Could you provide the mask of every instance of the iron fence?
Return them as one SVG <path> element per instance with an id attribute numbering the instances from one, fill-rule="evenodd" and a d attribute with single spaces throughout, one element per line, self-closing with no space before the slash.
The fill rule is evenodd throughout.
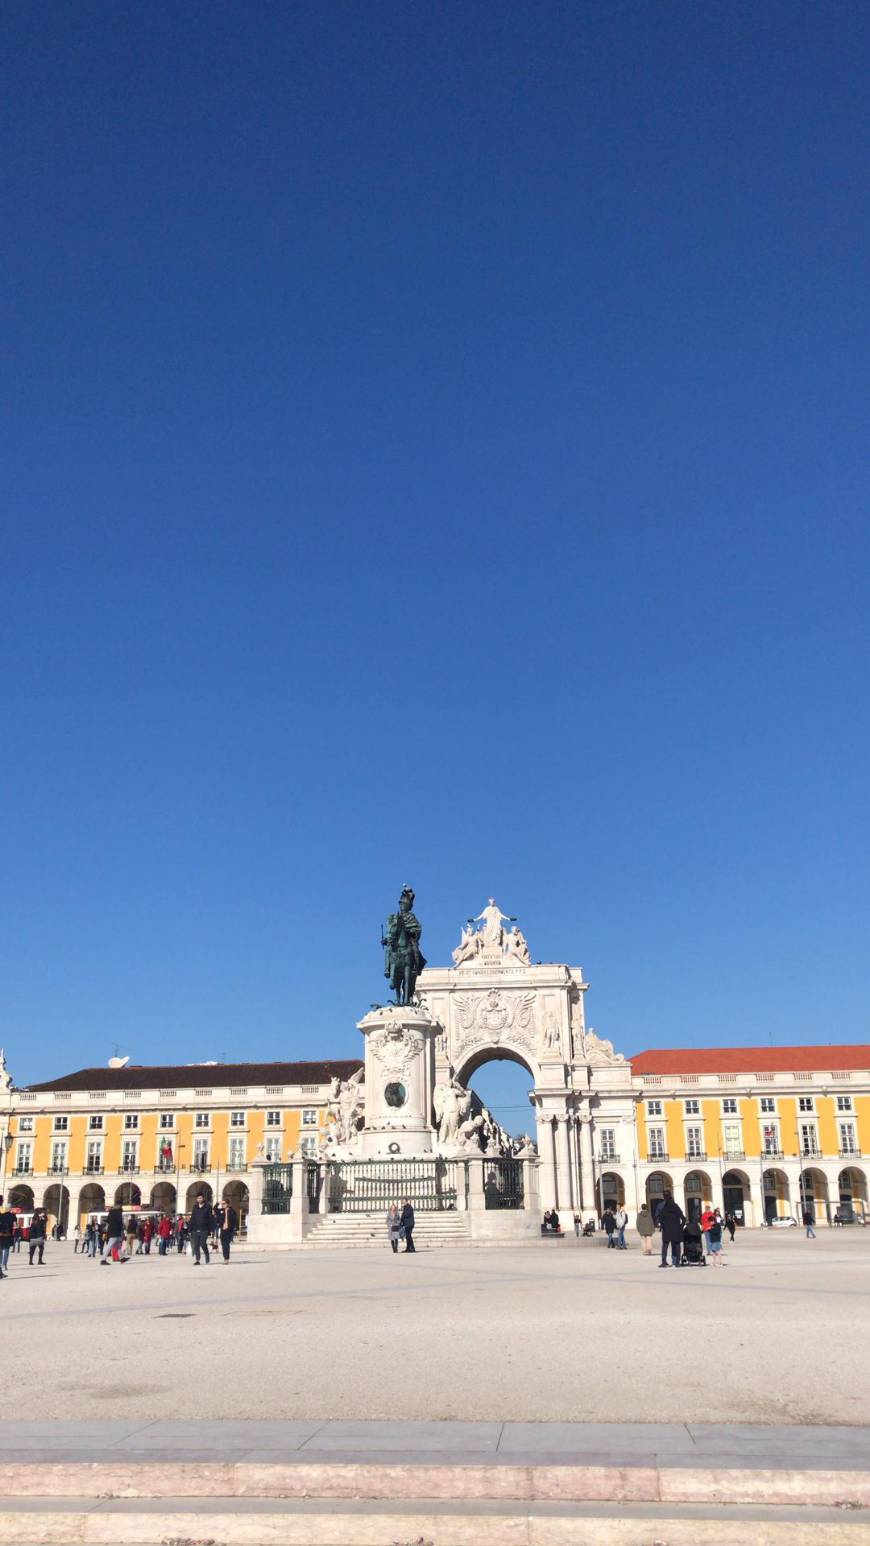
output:
<path id="1" fill-rule="evenodd" d="M 417 1159 L 395 1159 L 328 1162 L 326 1181 L 328 1211 L 333 1213 L 386 1212 L 391 1203 L 411 1202 L 416 1212 L 437 1212 L 455 1209 L 457 1205 L 457 1168 L 466 1169 L 464 1162 L 446 1160 L 440 1157 Z"/>
<path id="2" fill-rule="evenodd" d="M 523 1161 L 512 1158 L 500 1157 L 484 1160 L 484 1195 L 486 1209 L 522 1209 L 524 1205 Z"/>
<path id="3" fill-rule="evenodd" d="M 292 1192 L 292 1164 L 274 1164 L 264 1167 L 262 1202 L 262 1214 L 284 1214 L 290 1211 Z"/>
<path id="4" fill-rule="evenodd" d="M 309 1211 L 313 1213 L 319 1212 L 322 1186 L 322 1174 L 320 1166 L 315 1163 L 306 1165 L 306 1185 Z"/>

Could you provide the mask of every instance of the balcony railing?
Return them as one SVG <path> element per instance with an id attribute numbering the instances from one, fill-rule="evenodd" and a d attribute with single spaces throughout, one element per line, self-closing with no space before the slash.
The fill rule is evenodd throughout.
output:
<path id="1" fill-rule="evenodd" d="M 840 1148 L 838 1152 L 839 1157 L 845 1159 L 860 1159 L 862 1156 L 861 1148 L 855 1147 L 853 1148 Z"/>
<path id="2" fill-rule="evenodd" d="M 247 1162 L 245 1161 L 235 1163 L 230 1159 L 225 1168 L 227 1171 L 238 1172 L 242 1172 L 247 1170 Z"/>
<path id="3" fill-rule="evenodd" d="M 656 1164 L 663 1162 L 669 1162 L 669 1154 L 665 1151 L 661 1151 L 654 1153 L 649 1153 L 648 1156 L 647 1163 Z"/>
<path id="4" fill-rule="evenodd" d="M 122 1162 L 119 1168 L 119 1174 L 139 1174 L 139 1168 L 138 1164 Z"/>
<path id="5" fill-rule="evenodd" d="M 764 1160 L 772 1159 L 781 1160 L 784 1158 L 784 1153 L 781 1149 L 775 1148 L 767 1148 L 763 1150 L 761 1157 Z"/>
<path id="6" fill-rule="evenodd" d="M 685 1156 L 686 1163 L 706 1162 L 707 1158 L 707 1151 L 698 1150 L 691 1152 L 687 1152 Z"/>
<path id="7" fill-rule="evenodd" d="M 740 1161 L 744 1161 L 746 1157 L 745 1152 L 740 1150 L 732 1149 L 722 1153 L 721 1157 L 723 1162 Z"/>
<path id="8" fill-rule="evenodd" d="M 33 1175 L 33 1169 L 32 1164 L 17 1164 L 11 1173 L 15 1175 Z"/>
<path id="9" fill-rule="evenodd" d="M 104 1172 L 102 1164 L 98 1163 L 93 1163 L 87 1162 L 83 1168 L 82 1173 L 86 1175 L 102 1175 Z"/>
<path id="10" fill-rule="evenodd" d="M 616 1153 L 602 1153 L 599 1157 L 598 1163 L 601 1166 L 620 1163 L 620 1156 Z"/>
<path id="11" fill-rule="evenodd" d="M 61 1175 L 61 1176 L 69 1174 L 68 1166 L 65 1164 L 53 1164 L 49 1166 L 47 1173 L 51 1175 Z"/>
<path id="12" fill-rule="evenodd" d="M 154 1166 L 153 1174 L 171 1174 L 175 1173 L 177 1167 L 175 1161 L 164 1161 Z"/>

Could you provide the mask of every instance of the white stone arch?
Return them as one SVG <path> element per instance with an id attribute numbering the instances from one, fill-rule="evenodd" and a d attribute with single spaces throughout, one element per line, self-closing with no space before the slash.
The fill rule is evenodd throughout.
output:
<path id="1" fill-rule="evenodd" d="M 713 1203 L 713 1187 L 711 1177 L 703 1166 L 699 1166 L 687 1172 L 684 1181 L 685 1212 L 687 1219 L 699 1218 L 705 1207 L 710 1207 Z"/>
<path id="2" fill-rule="evenodd" d="M 862 1166 L 850 1165 L 843 1168 L 838 1174 L 838 1201 L 841 1207 L 851 1207 L 856 1220 L 862 1223 L 866 1221 L 870 1212 L 868 1205 L 868 1183 L 866 1170 Z"/>
<path id="3" fill-rule="evenodd" d="M 724 1172 L 722 1178 L 723 1204 L 726 1213 L 732 1211 L 738 1226 L 750 1226 L 753 1222 L 753 1198 L 751 1181 L 747 1171 L 737 1166 L 729 1166 Z"/>
<path id="4" fill-rule="evenodd" d="M 778 1217 L 787 1217 L 791 1210 L 791 1193 L 788 1176 L 784 1170 L 778 1167 L 768 1167 L 763 1170 L 762 1182 L 764 1219 L 768 1224 Z"/>
<path id="5" fill-rule="evenodd" d="M 491 1062 L 498 1061 L 507 1061 L 515 1063 L 524 1068 L 530 1077 L 534 1089 L 540 1084 L 540 1068 L 536 1060 L 529 1052 L 527 1048 L 507 1042 L 486 1041 L 482 1040 L 474 1045 L 463 1049 L 460 1059 L 454 1068 L 457 1078 L 468 1089 L 475 1073 L 482 1067 Z"/>

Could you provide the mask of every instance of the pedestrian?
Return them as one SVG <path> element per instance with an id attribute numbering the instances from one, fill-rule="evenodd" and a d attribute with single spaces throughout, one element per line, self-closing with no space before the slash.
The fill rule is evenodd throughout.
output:
<path id="1" fill-rule="evenodd" d="M 179 1216 L 177 1223 L 176 1240 L 178 1254 L 184 1253 L 187 1237 L 187 1223 L 183 1216 Z"/>
<path id="2" fill-rule="evenodd" d="M 74 1228 L 73 1234 L 74 1246 L 74 1254 L 78 1254 L 80 1244 L 82 1241 L 82 1232 L 78 1224 Z"/>
<path id="3" fill-rule="evenodd" d="M 700 1223 L 704 1241 L 705 1254 L 710 1254 L 710 1238 L 709 1231 L 715 1217 L 714 1211 L 709 1205 L 703 1209 L 701 1214 Z"/>
<path id="4" fill-rule="evenodd" d="M 191 1212 L 189 1223 L 190 1239 L 194 1257 L 194 1265 L 199 1265 L 202 1252 L 207 1266 L 210 1262 L 208 1242 L 212 1226 L 212 1210 L 211 1203 L 206 1201 L 203 1192 L 197 1192 L 195 1205 Z"/>
<path id="5" fill-rule="evenodd" d="M 805 1229 L 806 1238 L 816 1238 L 816 1233 L 814 1229 L 815 1215 L 812 1206 L 807 1202 L 803 1208 L 802 1217 Z"/>
<path id="6" fill-rule="evenodd" d="M 579 1239 L 581 1235 L 582 1223 L 581 1216 L 575 1212 L 573 1216 L 573 1220 L 575 1233 L 575 1236 Z"/>
<path id="7" fill-rule="evenodd" d="M 13 1253 L 20 1253 L 23 1236 L 22 1226 L 20 1218 L 16 1214 L 15 1228 L 13 1238 Z"/>
<path id="8" fill-rule="evenodd" d="M 722 1252 L 722 1236 L 723 1228 L 721 1219 L 717 1212 L 709 1226 L 708 1235 L 708 1253 L 717 1267 L 722 1267 L 724 1263 Z"/>
<path id="9" fill-rule="evenodd" d="M 0 1195 L 0 1279 L 8 1275 L 8 1258 L 13 1245 L 16 1217 L 12 1210 L 6 1207 L 3 1197 Z"/>
<path id="10" fill-rule="evenodd" d="M 724 1219 L 724 1224 L 729 1233 L 730 1239 L 730 1243 L 734 1243 L 736 1227 L 736 1219 L 732 1211 L 728 1210 L 725 1214 Z"/>
<path id="11" fill-rule="evenodd" d="M 47 1232 L 47 1215 L 42 1209 L 33 1214 L 29 1235 L 29 1265 L 33 1265 L 35 1253 L 38 1257 L 38 1265 L 44 1264 L 44 1254 Z"/>
<path id="12" fill-rule="evenodd" d="M 227 1202 L 221 1210 L 221 1226 L 219 1232 L 219 1239 L 224 1263 L 228 1265 L 230 1258 L 230 1248 L 238 1228 L 238 1215 L 234 1207 Z"/>
<path id="13" fill-rule="evenodd" d="M 413 1233 L 415 1225 L 415 1214 L 411 1201 L 405 1198 L 400 1218 L 405 1241 L 405 1253 L 415 1253 L 415 1248 L 413 1240 Z"/>
<path id="14" fill-rule="evenodd" d="M 165 1256 L 172 1233 L 172 1226 L 171 1222 L 165 1213 L 162 1214 L 157 1227 L 158 1243 L 158 1255 Z"/>
<path id="15" fill-rule="evenodd" d="M 153 1219 L 149 1216 L 145 1220 L 143 1224 L 143 1247 L 145 1256 L 150 1255 L 151 1244 L 154 1232 Z"/>
<path id="16" fill-rule="evenodd" d="M 105 1241 L 101 1254 L 101 1264 L 106 1265 L 113 1259 L 120 1262 L 126 1259 L 121 1255 L 124 1235 L 124 1224 L 121 1206 L 116 1205 L 108 1210 L 105 1222 Z"/>
<path id="17" fill-rule="evenodd" d="M 682 1250 L 682 1233 L 686 1222 L 685 1216 L 674 1199 L 671 1190 L 666 1190 L 658 1216 L 658 1220 L 662 1234 L 661 1257 L 660 1267 L 664 1268 L 668 1266 L 667 1255 L 670 1246 L 673 1267 L 681 1266 Z"/>
<path id="18" fill-rule="evenodd" d="M 620 1206 L 615 1215 L 615 1220 L 617 1235 L 617 1248 L 621 1250 L 626 1250 L 625 1231 L 628 1224 L 628 1215 L 624 1206 Z"/>
<path id="19" fill-rule="evenodd" d="M 607 1234 L 607 1244 L 608 1248 L 616 1248 L 616 1242 L 614 1238 L 616 1228 L 616 1220 L 612 1209 L 608 1206 L 604 1211 L 602 1217 L 602 1225 Z"/>
<path id="20" fill-rule="evenodd" d="M 386 1224 L 388 1239 L 394 1254 L 398 1252 L 399 1241 L 402 1233 L 401 1219 L 397 1203 L 393 1203 L 389 1206 L 386 1218 Z"/>
<path id="21" fill-rule="evenodd" d="M 642 1242 L 643 1254 L 647 1256 L 652 1256 L 652 1239 L 655 1229 L 654 1221 L 647 1205 L 643 1204 L 638 1213 L 636 1223 L 636 1228 Z"/>

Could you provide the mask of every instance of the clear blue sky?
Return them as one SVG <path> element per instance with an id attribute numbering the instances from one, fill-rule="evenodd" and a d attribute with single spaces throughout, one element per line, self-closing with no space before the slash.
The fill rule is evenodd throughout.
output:
<path id="1" fill-rule="evenodd" d="M 849 4 L 383 3 L 91 5 L 4 6 L 3 144 L 2 886 L 0 1038 L 20 1083 L 108 1059 L 115 1042 L 136 1061 L 355 1054 L 355 1021 L 383 991 L 378 925 L 406 880 L 415 886 L 428 958 L 445 963 L 464 918 L 491 895 L 520 918 L 535 956 L 584 966 L 591 1023 L 627 1053 L 657 1045 L 868 1039 L 868 534 L 867 493 L 868 8 Z"/>

